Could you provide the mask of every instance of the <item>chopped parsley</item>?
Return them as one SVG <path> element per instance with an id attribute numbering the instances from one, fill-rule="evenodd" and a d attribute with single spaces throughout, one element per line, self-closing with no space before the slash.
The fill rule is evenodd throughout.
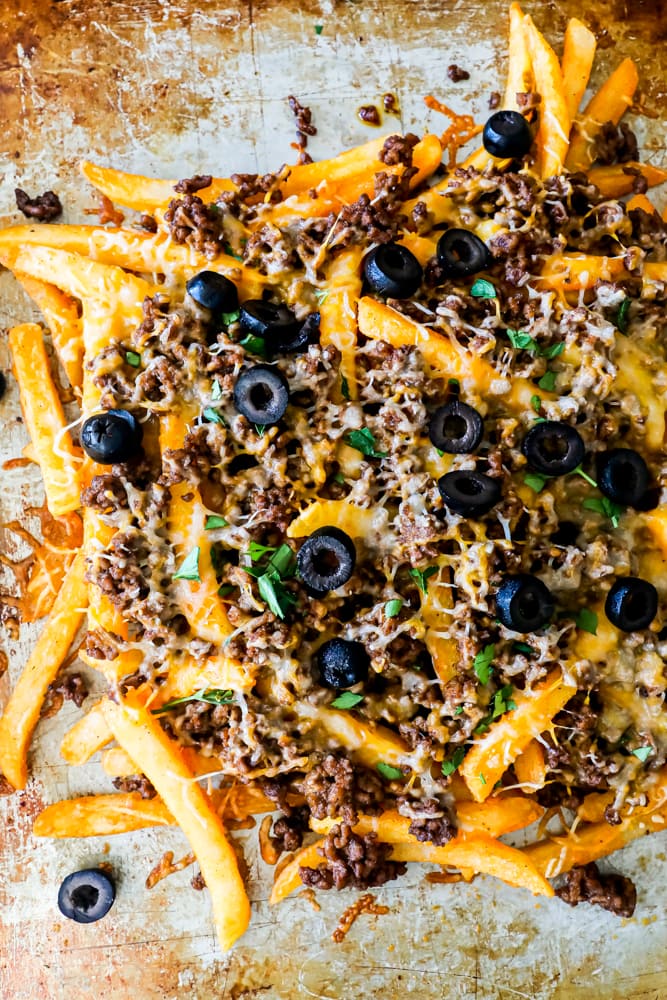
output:
<path id="1" fill-rule="evenodd" d="M 457 706 L 454 712 L 454 716 L 458 716 L 462 714 L 464 710 L 464 706 L 462 705 L 458 705 L 460 706 Z"/>
<path id="2" fill-rule="evenodd" d="M 255 424 L 255 430 L 259 437 L 263 437 L 266 429 L 266 425 Z"/>
<path id="3" fill-rule="evenodd" d="M 242 256 L 237 255 L 234 250 L 228 242 L 223 245 L 223 252 L 227 255 L 233 258 L 238 261 L 242 261 L 243 260 Z M 212 209 L 216 209 L 219 211 L 218 207 L 214 205 L 208 205 L 209 212 Z"/>
<path id="4" fill-rule="evenodd" d="M 225 425 L 224 418 L 214 408 L 210 407 L 206 407 L 203 411 L 202 416 L 210 422 L 216 423 L 221 425 Z"/>
<path id="5" fill-rule="evenodd" d="M 316 301 L 321 305 L 328 298 L 329 294 L 329 289 L 317 289 L 314 294 Z"/>
<path id="6" fill-rule="evenodd" d="M 220 383 L 215 379 L 212 384 L 211 397 L 211 401 L 217 401 L 222 399 L 223 394 L 222 389 Z"/>
<path id="7" fill-rule="evenodd" d="M 538 386 L 542 389 L 549 392 L 554 391 L 557 375 L 555 371 L 547 370 L 543 376 L 538 380 Z"/>
<path id="8" fill-rule="evenodd" d="M 378 762 L 376 765 L 378 772 L 384 777 L 389 780 L 400 780 L 403 776 L 403 771 L 384 762 Z"/>
<path id="9" fill-rule="evenodd" d="M 482 684 L 487 684 L 493 671 L 492 662 L 495 655 L 495 644 L 489 644 L 476 654 L 473 661 L 473 669 L 477 677 Z"/>
<path id="10" fill-rule="evenodd" d="M 127 350 L 125 355 L 125 359 L 128 364 L 133 367 L 139 367 L 141 363 L 141 356 L 137 353 L 133 351 Z"/>
<path id="11" fill-rule="evenodd" d="M 629 313 L 631 301 L 629 297 L 626 297 L 621 303 L 615 318 L 615 324 L 617 328 L 622 334 L 626 334 L 629 326 Z"/>
<path id="12" fill-rule="evenodd" d="M 341 472 L 337 472 L 333 478 L 334 482 L 340 485 L 345 485 L 345 476 Z"/>
<path id="13" fill-rule="evenodd" d="M 595 511 L 609 518 L 613 527 L 617 529 L 619 522 L 619 517 L 624 513 L 625 508 L 606 497 L 594 498 L 584 500 L 583 504 L 583 508 Z"/>
<path id="14" fill-rule="evenodd" d="M 284 581 L 294 576 L 296 571 L 296 557 L 290 546 L 284 543 L 277 547 L 266 546 L 251 541 L 248 551 L 253 566 L 243 566 L 245 572 L 257 579 L 258 590 L 270 611 L 283 621 L 288 611 L 296 604 L 296 597 L 284 585 Z M 253 565 L 264 559 L 270 555 L 268 560 L 262 567 Z"/>
<path id="15" fill-rule="evenodd" d="M 507 335 L 512 346 L 518 349 L 524 349 L 533 352 L 539 352 L 539 347 L 536 341 L 527 333 L 511 329 L 507 329 Z"/>
<path id="16" fill-rule="evenodd" d="M 483 785 L 487 785 L 486 779 L 483 773 L 480 772 L 478 776 L 479 780 Z"/>
<path id="17" fill-rule="evenodd" d="M 238 321 L 240 317 L 240 310 L 234 310 L 236 311 L 225 313 L 224 311 L 221 315 L 222 322 L 228 327 L 232 324 Z"/>
<path id="18" fill-rule="evenodd" d="M 524 483 L 531 488 L 535 493 L 539 493 L 544 487 L 549 477 L 538 473 L 529 473 L 524 476 Z"/>
<path id="19" fill-rule="evenodd" d="M 409 574 L 415 581 L 420 591 L 426 596 L 428 589 L 428 579 L 439 571 L 437 566 L 432 566 L 422 570 L 414 568 L 410 569 Z"/>
<path id="20" fill-rule="evenodd" d="M 344 691 L 333 701 L 331 703 L 331 707 L 342 710 L 351 709 L 362 701 L 364 696 L 350 691 Z"/>
<path id="21" fill-rule="evenodd" d="M 581 608 L 577 614 L 575 621 L 578 628 L 591 634 L 597 635 L 598 617 L 596 613 L 587 608 Z"/>
<path id="22" fill-rule="evenodd" d="M 512 700 L 513 686 L 509 683 L 495 693 L 490 712 L 483 718 L 474 730 L 475 734 L 481 734 L 487 731 L 491 723 L 501 715 L 508 711 L 516 709 L 516 703 Z"/>
<path id="23" fill-rule="evenodd" d="M 597 488 L 598 485 L 596 481 L 586 473 L 580 465 L 573 470 L 571 474 L 580 476 L 587 482 L 594 487 Z"/>
<path id="24" fill-rule="evenodd" d="M 532 647 L 525 643 L 521 642 L 516 642 L 513 646 L 514 651 L 521 653 L 525 655 L 532 655 L 535 651 Z"/>
<path id="25" fill-rule="evenodd" d="M 466 748 L 462 746 L 458 746 L 454 751 L 451 758 L 442 762 L 442 766 L 441 768 L 443 776 L 449 776 L 455 772 L 463 761 L 466 753 Z"/>
<path id="26" fill-rule="evenodd" d="M 496 289 L 492 283 L 485 279 L 476 279 L 471 288 L 470 293 L 474 297 L 484 299 L 492 299 L 496 297 Z"/>
<path id="27" fill-rule="evenodd" d="M 366 456 L 374 458 L 383 458 L 387 456 L 387 452 L 378 450 L 376 446 L 377 442 L 372 432 L 367 428 L 360 429 L 351 431 L 344 439 L 346 443 Z"/>
<path id="28" fill-rule="evenodd" d="M 341 377 L 341 393 L 344 399 L 349 401 L 350 397 L 349 384 L 347 379 L 343 374 Z"/>
<path id="29" fill-rule="evenodd" d="M 174 575 L 172 579 L 180 579 L 196 581 L 200 582 L 199 567 L 200 547 L 193 548 L 183 561 L 180 567 Z"/>
<path id="30" fill-rule="evenodd" d="M 217 592 L 219 597 L 224 597 L 230 595 L 234 590 L 234 586 L 230 584 L 224 584 L 219 587 Z"/>
<path id="31" fill-rule="evenodd" d="M 550 360 L 551 360 L 559 356 L 564 351 L 565 345 L 563 341 L 550 346 L 549 348 L 540 349 L 540 355 Z"/>
<path id="32" fill-rule="evenodd" d="M 384 609 L 386 618 L 394 618 L 399 614 L 404 602 L 400 597 L 387 602 Z"/>
<path id="33" fill-rule="evenodd" d="M 323 29 L 323 25 L 319 24 L 315 24 L 314 27 L 315 34 L 319 36 L 322 34 Z"/>
<path id="34" fill-rule="evenodd" d="M 228 521 L 223 517 L 219 515 L 208 515 L 205 522 L 205 530 L 212 530 L 228 526 Z"/>
<path id="35" fill-rule="evenodd" d="M 653 751 L 653 748 L 650 746 L 643 746 L 635 749 L 630 752 L 642 762 L 646 761 Z"/>
<path id="36" fill-rule="evenodd" d="M 531 397 L 531 406 L 535 413 L 539 415 L 541 411 L 541 399 L 539 395 L 536 394 Z"/>
<path id="37" fill-rule="evenodd" d="M 181 704 L 192 702 L 203 702 L 214 705 L 223 705 L 231 703 L 234 698 L 234 693 L 232 690 L 220 689 L 208 689 L 204 688 L 188 696 L 173 699 L 167 702 L 159 708 L 151 710 L 152 714 L 158 715 L 164 713 Z"/>
<path id="38" fill-rule="evenodd" d="M 263 338 L 250 334 L 248 334 L 238 343 L 247 351 L 262 357 L 267 357 L 267 352 L 266 343 Z"/>

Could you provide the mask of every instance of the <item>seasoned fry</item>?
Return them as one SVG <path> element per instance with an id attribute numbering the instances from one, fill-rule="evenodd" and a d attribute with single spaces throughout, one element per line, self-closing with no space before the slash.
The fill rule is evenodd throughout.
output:
<path id="1" fill-rule="evenodd" d="M 321 341 L 322 345 L 333 344 L 341 353 L 341 375 L 346 381 L 348 397 L 353 400 L 357 398 L 357 390 L 355 364 L 355 353 L 357 330 L 356 308 L 361 292 L 361 252 L 357 247 L 344 252 L 334 259 L 331 266 L 329 280 L 326 291 L 320 305 L 320 321 Z"/>
<path id="2" fill-rule="evenodd" d="M 175 818 L 191 844 L 211 896 L 216 929 L 221 948 L 227 951 L 244 932 L 249 922 L 250 906 L 237 865 L 236 856 L 225 834 L 224 829 L 186 765 L 176 744 L 168 738 L 154 715 L 137 703 L 121 705 L 106 700 L 103 710 L 108 723 L 118 742 L 134 760 L 141 760 L 146 776 L 157 790 L 166 807 Z"/>
<path id="3" fill-rule="evenodd" d="M 24 418 L 33 444 L 36 459 L 42 472 L 49 511 L 55 518 L 78 509 L 81 485 L 79 474 L 80 459 L 67 428 L 63 408 L 51 376 L 41 328 L 35 324 L 24 324 L 10 329 L 9 340 L 15 374 L 18 382 Z"/>
<path id="4" fill-rule="evenodd" d="M 570 171 L 585 170 L 590 166 L 594 159 L 595 140 L 605 122 L 617 123 L 631 104 L 638 82 L 638 72 L 632 59 L 624 59 L 589 102 L 582 115 L 575 123 L 565 164 Z"/>
<path id="5" fill-rule="evenodd" d="M 535 26 L 528 14 L 525 19 L 528 45 L 537 89 L 542 98 L 539 111 L 540 121 L 537 138 L 538 153 L 541 175 L 544 179 L 561 172 L 567 152 L 570 123 L 565 96 L 561 68 L 555 53 Z"/>
<path id="6" fill-rule="evenodd" d="M 546 768 L 543 749 L 537 739 L 533 739 L 519 755 L 514 762 L 514 768 L 518 783 L 537 789 L 544 786 L 546 778 Z"/>
<path id="7" fill-rule="evenodd" d="M 34 836 L 63 838 L 72 837 L 107 836 L 129 832 L 147 827 L 172 825 L 175 821 L 161 800 L 157 798 L 143 799 L 138 792 L 121 794 L 96 795 L 58 802 L 46 807 L 37 817 L 33 825 Z"/>
<path id="8" fill-rule="evenodd" d="M 38 721 L 43 701 L 48 687 L 55 679 L 83 619 L 87 602 L 87 586 L 84 580 L 85 565 L 83 552 L 79 552 L 68 571 L 50 614 L 23 672 L 14 689 L 0 721 L 0 770 L 15 789 L 23 789 L 27 781 L 27 752 L 34 729 Z"/>
<path id="9" fill-rule="evenodd" d="M 645 179 L 649 187 L 655 187 L 667 181 L 667 171 L 650 164 L 643 164 L 636 162 L 629 162 L 623 164 L 595 167 L 588 171 L 589 178 L 607 198 L 619 198 L 631 193 L 638 174 Z"/>
<path id="10" fill-rule="evenodd" d="M 98 751 L 114 739 L 102 710 L 102 702 L 98 701 L 69 729 L 62 740 L 60 749 L 61 755 L 72 766 L 84 764 Z"/>
<path id="11" fill-rule="evenodd" d="M 594 60 L 596 48 L 596 39 L 594 34 L 580 21 L 576 18 L 570 18 L 565 31 L 562 67 L 563 89 L 569 121 L 573 122 L 577 113 L 589 79 Z"/>
<path id="12" fill-rule="evenodd" d="M 60 291 L 56 286 L 31 277 L 19 271 L 15 272 L 15 276 L 26 292 L 40 309 L 49 328 L 55 350 L 72 387 L 80 392 L 83 378 L 83 339 L 81 322 L 78 309 L 74 300 Z"/>

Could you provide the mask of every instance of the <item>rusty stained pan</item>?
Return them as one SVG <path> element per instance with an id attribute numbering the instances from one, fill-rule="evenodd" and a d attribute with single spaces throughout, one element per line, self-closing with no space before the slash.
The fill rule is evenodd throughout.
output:
<path id="1" fill-rule="evenodd" d="M 466 1000 L 659 1000 L 667 997 L 666 836 L 658 835 L 633 844 L 610 862 L 636 880 L 639 898 L 636 917 L 625 921 L 584 905 L 575 910 L 484 879 L 468 885 L 428 885 L 423 870 L 412 865 L 407 879 L 376 892 L 391 911 L 383 917 L 361 916 L 343 944 L 334 945 L 330 935 L 353 894 L 320 894 L 320 911 L 298 896 L 271 910 L 267 902 L 270 872 L 257 856 L 255 829 L 239 836 L 248 862 L 253 914 L 251 929 L 231 954 L 221 957 L 212 934 L 208 899 L 190 887 L 191 868 L 174 875 L 147 893 L 143 880 L 165 849 L 184 856 L 188 846 L 176 830 L 146 831 L 114 838 L 49 842 L 32 838 L 31 822 L 44 803 L 108 788 L 97 764 L 67 768 L 58 753 L 59 738 L 77 714 L 70 706 L 41 724 L 32 755 L 33 779 L 25 792 L 0 800 L 0 994 L 3 1000 L 149 1000 L 174 997 L 286 1000 L 303 997 L 355 1000 L 360 997 Z M 319 130 L 310 147 L 317 157 L 371 137 L 355 110 L 391 91 L 399 98 L 400 117 L 383 116 L 382 130 L 444 128 L 443 118 L 425 109 L 421 98 L 429 92 L 483 122 L 490 92 L 501 88 L 505 65 L 506 4 L 497 0 L 478 2 L 383 0 L 310 2 L 155 0 L 0 0 L 0 224 L 19 222 L 12 191 L 18 184 L 34 194 L 52 186 L 62 196 L 66 221 L 81 221 L 96 199 L 78 179 L 75 163 L 82 157 L 149 174 L 182 177 L 198 172 L 263 171 L 293 159 L 294 124 L 285 99 L 291 92 L 312 109 Z M 667 17 L 664 3 L 602 0 L 584 14 L 600 41 L 595 79 L 626 54 L 637 59 L 650 116 L 632 118 L 649 158 L 665 165 L 664 121 Z M 117 902 L 107 920 L 86 927 L 61 919 L 55 904 L 58 883 L 70 870 L 109 860 L 119 877 Z M 33 467 L 3 472 L 0 519 L 4 524 L 42 496 L 38 476 Z M 13 384 L 0 407 L 3 424 L 2 459 L 16 456 L 26 441 Z M 552 40 L 560 41 L 566 17 L 582 13 L 580 2 L 524 4 Z M 36 315 L 8 273 L 0 275 L 0 323 L 3 327 Z M 25 625 L 17 641 L 1 636 L 11 667 L 0 683 L 0 703 L 4 702 L 35 636 Z M 445 70 L 453 62 L 472 73 L 469 82 L 450 83 Z M 5 336 L 0 339 L 0 366 L 7 368 Z"/>

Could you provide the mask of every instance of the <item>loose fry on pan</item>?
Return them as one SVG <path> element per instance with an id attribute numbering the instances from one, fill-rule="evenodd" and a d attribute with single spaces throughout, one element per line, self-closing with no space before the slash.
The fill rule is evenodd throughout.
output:
<path id="1" fill-rule="evenodd" d="M 78 552 L 64 580 L 51 612 L 29 659 L 11 695 L 0 722 L 0 771 L 16 789 L 24 788 L 27 781 L 27 752 L 32 734 L 37 723 L 48 686 L 54 681 L 83 619 L 87 602 L 87 586 L 84 580 L 85 565 L 83 552 Z"/>
<path id="2" fill-rule="evenodd" d="M 35 324 L 23 324 L 10 329 L 9 342 L 25 420 L 42 474 L 49 512 L 55 517 L 74 511 L 79 507 L 81 485 L 78 469 L 80 459 L 67 429 L 63 408 L 51 375 L 41 327 Z"/>
<path id="3" fill-rule="evenodd" d="M 59 838 L 72 837 L 105 836 L 128 832 L 146 827 L 171 825 L 176 822 L 159 798 L 143 799 L 138 792 L 88 796 L 57 802 L 45 808 L 35 819 L 33 830 L 34 836 Z"/>
<path id="4" fill-rule="evenodd" d="M 82 383 L 83 351 L 83 341 L 81 321 L 76 302 L 62 292 L 55 286 L 33 278 L 19 271 L 15 276 L 29 296 L 41 310 L 52 337 L 54 348 L 73 388 L 80 391 Z"/>
<path id="5" fill-rule="evenodd" d="M 545 179 L 561 172 L 568 148 L 568 140 L 570 124 L 565 97 L 561 68 L 555 53 L 535 26 L 530 16 L 526 15 L 525 19 L 527 38 L 535 80 L 535 85 L 542 98 L 539 110 L 539 127 L 536 139 L 541 176 Z"/>
<path id="6" fill-rule="evenodd" d="M 543 751 L 541 745 L 537 739 L 533 739 L 514 761 L 514 768 L 517 780 L 521 784 L 529 786 L 534 789 L 543 788 L 546 778 L 546 768 Z"/>
<path id="7" fill-rule="evenodd" d="M 594 34 L 580 21 L 576 18 L 570 18 L 567 25 L 564 38 L 564 47 L 562 61 L 562 72 L 564 93 L 568 116 L 570 122 L 574 121 L 590 77 L 596 49 L 596 39 Z"/>
<path id="8" fill-rule="evenodd" d="M 535 895 L 554 896 L 554 891 L 529 858 L 521 851 L 482 833 L 454 837 L 442 848 L 416 841 L 396 843 L 392 844 L 391 857 L 397 861 L 430 863 L 472 870 L 476 873 L 492 875 L 513 886 L 527 888 Z M 273 905 L 281 901 L 302 884 L 299 868 L 316 868 L 324 863 L 324 859 L 317 849 L 322 840 L 300 850 L 294 857 L 276 876 L 269 902 Z"/>
<path id="9" fill-rule="evenodd" d="M 667 180 L 667 171 L 653 165 L 634 162 L 607 166 L 595 167 L 588 171 L 588 176 L 591 182 L 595 184 L 606 198 L 619 198 L 632 192 L 638 174 L 645 179 L 649 187 L 658 186 Z"/>
<path id="10" fill-rule="evenodd" d="M 369 339 L 385 341 L 395 347 L 408 346 L 418 347 L 427 363 L 436 375 L 463 380 L 470 379 L 476 392 L 483 396 L 488 391 L 491 384 L 498 376 L 489 364 L 482 358 L 473 354 L 454 341 L 412 320 L 383 303 L 364 296 L 359 302 L 358 321 L 360 332 Z M 538 395 L 544 399 L 550 399 L 552 394 L 544 392 L 527 379 L 513 378 L 508 386 L 508 394 L 511 404 L 519 409 L 530 409 L 532 396 Z"/>
<path id="11" fill-rule="evenodd" d="M 104 705 L 105 716 L 119 744 L 138 762 L 189 841 L 199 863 L 203 877 L 210 893 L 218 939 L 223 950 L 228 950 L 247 928 L 250 915 L 249 901 L 239 872 L 235 853 L 226 836 L 223 826 L 184 761 L 178 745 L 167 736 L 157 719 L 144 707 L 134 702 L 122 704 L 106 701 Z"/>
<path id="12" fill-rule="evenodd" d="M 642 836 L 665 829 L 667 825 L 667 776 L 664 771 L 660 773 L 657 783 L 649 793 L 649 802 L 646 807 L 636 808 L 632 814 L 622 819 L 621 823 L 614 825 L 604 822 L 579 825 L 572 834 L 547 838 L 523 849 L 524 853 L 545 877 L 553 878 L 577 866 L 589 863 L 607 855 Z"/>
<path id="13" fill-rule="evenodd" d="M 475 800 L 479 802 L 485 801 L 491 793 L 496 782 L 532 740 L 549 727 L 554 716 L 576 692 L 576 687 L 564 683 L 559 669 L 554 671 L 531 693 L 517 693 L 513 696 L 517 706 L 491 725 L 488 731 L 474 742 L 459 769 Z"/>
<path id="14" fill-rule="evenodd" d="M 346 379 L 348 397 L 353 400 L 357 398 L 357 387 L 355 353 L 357 338 L 357 325 L 356 310 L 361 291 L 361 249 L 354 247 L 343 252 L 332 260 L 328 274 L 326 294 L 320 305 L 320 341 L 323 346 L 333 344 L 341 353 L 340 369 L 342 377 Z"/>
<path id="15" fill-rule="evenodd" d="M 106 721 L 102 708 L 102 702 L 98 701 L 67 731 L 61 743 L 60 753 L 69 765 L 81 765 L 85 763 L 97 752 L 113 740 L 113 735 Z M 137 773 L 135 769 L 129 773 Z"/>
<path id="16" fill-rule="evenodd" d="M 80 163 L 80 172 L 92 185 L 114 202 L 141 212 L 149 213 L 166 208 L 171 200 L 181 197 L 174 189 L 177 180 L 152 179 L 141 175 L 127 173 L 95 164 L 85 160 Z M 206 202 L 214 201 L 222 192 L 237 190 L 231 180 L 224 178 L 214 178 L 209 186 L 199 191 L 198 195 Z"/>
<path id="17" fill-rule="evenodd" d="M 588 103 L 582 115 L 575 123 L 565 164 L 569 171 L 586 170 L 594 160 L 595 152 L 595 140 L 605 122 L 610 121 L 616 124 L 631 104 L 638 82 L 638 73 L 634 63 L 630 58 L 623 60 Z"/>

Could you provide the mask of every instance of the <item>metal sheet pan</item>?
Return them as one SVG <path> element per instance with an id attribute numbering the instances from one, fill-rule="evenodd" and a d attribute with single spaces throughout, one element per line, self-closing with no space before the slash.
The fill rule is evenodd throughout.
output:
<path id="1" fill-rule="evenodd" d="M 206 894 L 192 891 L 187 870 L 145 892 L 143 879 L 165 849 L 186 854 L 184 838 L 176 830 L 148 831 L 109 840 L 45 842 L 31 838 L 31 821 L 43 803 L 107 787 L 95 764 L 72 770 L 58 756 L 59 737 L 77 713 L 68 707 L 41 724 L 32 755 L 34 778 L 25 793 L 0 800 L 0 997 L 15 1000 L 119 1000 L 165 998 L 314 998 L 400 997 L 502 1000 L 656 1000 L 667 997 L 665 834 L 636 843 L 612 859 L 611 865 L 635 877 L 639 895 L 637 915 L 626 922 L 587 905 L 574 910 L 483 879 L 470 885 L 430 886 L 414 866 L 406 880 L 376 892 L 391 911 L 385 917 L 362 917 L 341 946 L 332 944 L 331 933 L 352 895 L 322 895 L 319 913 L 304 899 L 294 897 L 274 911 L 267 904 L 270 875 L 254 848 L 256 830 L 240 838 L 246 852 L 254 914 L 250 932 L 228 957 L 216 951 Z M 66 221 L 80 220 L 95 200 L 78 178 L 75 164 L 81 156 L 127 169 L 167 176 L 188 176 L 197 171 L 264 170 L 292 158 L 293 121 L 285 100 L 291 92 L 312 108 L 319 133 L 310 145 L 315 156 L 327 154 L 371 135 L 356 117 L 356 108 L 392 91 L 399 99 L 401 118 L 384 117 L 383 130 L 444 126 L 421 99 L 430 92 L 483 121 L 490 92 L 500 87 L 504 71 L 506 4 L 500 0 L 449 2 L 445 0 L 220 0 L 59 0 L 0 0 L 0 225 L 19 221 L 12 192 L 18 184 L 34 194 L 52 186 L 62 195 Z M 596 77 L 626 53 L 638 59 L 647 109 L 657 116 L 634 120 L 654 162 L 666 163 L 664 120 L 667 16 L 662 0 L 626 4 L 618 0 L 598 0 L 584 16 L 601 38 Z M 119 897 L 109 919 L 86 928 L 60 919 L 55 902 L 58 883 L 71 869 L 110 860 L 119 876 Z M 2 472 L 0 520 L 3 524 L 40 498 L 39 478 L 31 468 Z M 0 404 L 2 459 L 16 456 L 25 441 L 14 387 Z M 0 326 L 33 317 L 34 311 L 7 273 L 0 276 Z M 567 15 L 582 14 L 580 3 L 525 3 L 552 40 L 560 38 Z M 11 668 L 0 682 L 0 703 L 5 700 L 35 633 L 24 626 L 18 641 L 0 634 Z M 471 80 L 453 85 L 445 74 L 450 62 L 469 70 Z M 1 337 L 0 366 L 7 366 L 6 339 Z"/>

